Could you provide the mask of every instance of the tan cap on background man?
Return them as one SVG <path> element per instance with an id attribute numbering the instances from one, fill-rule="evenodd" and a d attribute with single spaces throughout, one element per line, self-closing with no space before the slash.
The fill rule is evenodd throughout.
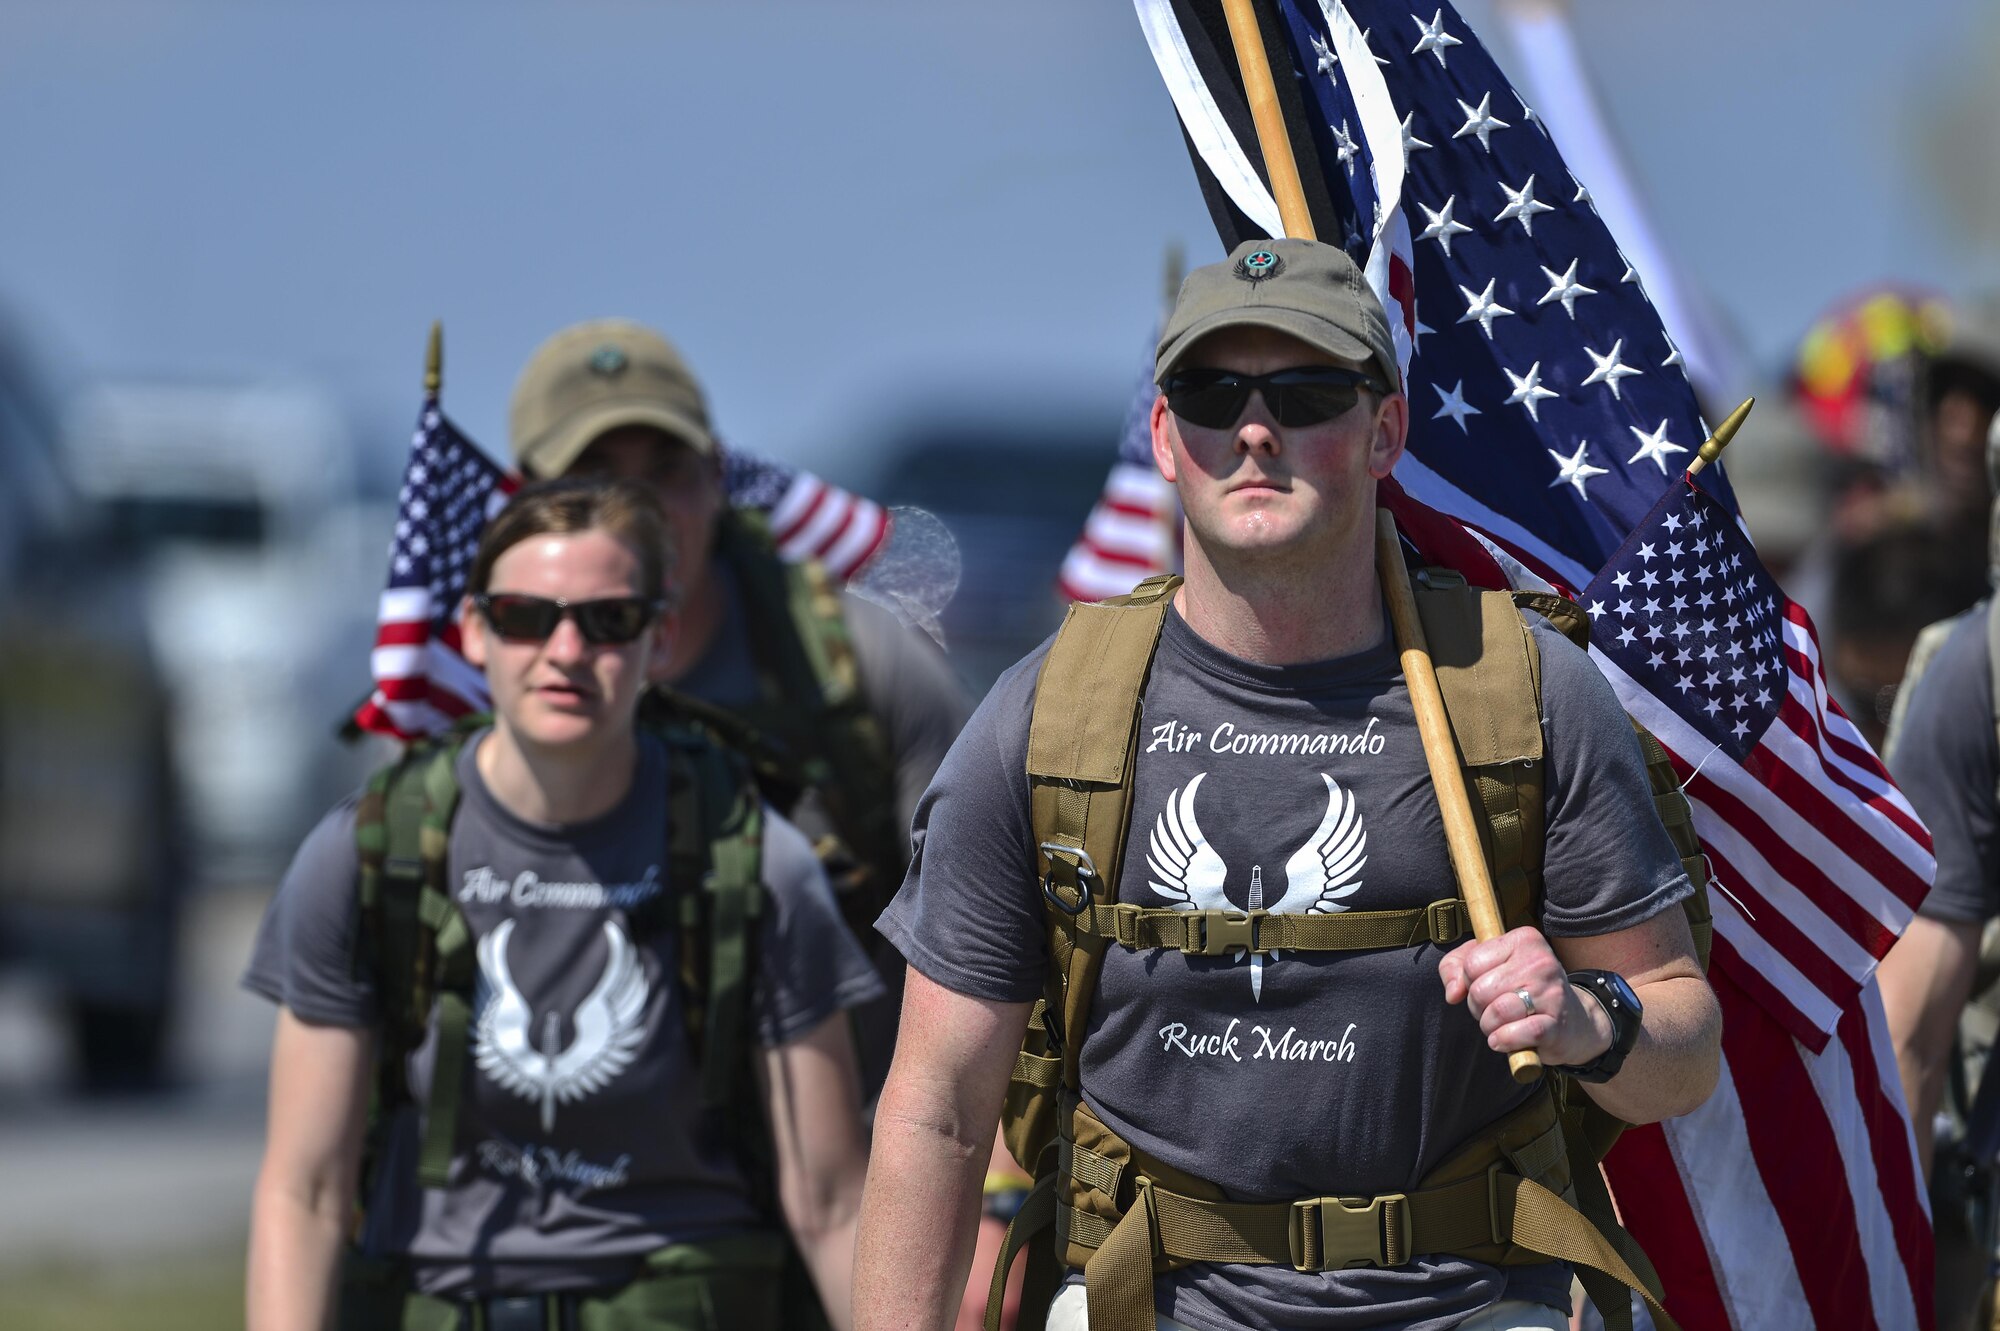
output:
<path id="1" fill-rule="evenodd" d="M 602 319 L 574 325 L 552 336 L 535 351 L 517 381 L 510 408 L 510 446 L 515 463 L 531 478 L 562 476 L 592 442 L 612 430 L 629 426 L 651 426 L 707 455 L 717 452 L 703 393 L 678 351 L 663 337 L 638 323 L 621 319 Z"/>

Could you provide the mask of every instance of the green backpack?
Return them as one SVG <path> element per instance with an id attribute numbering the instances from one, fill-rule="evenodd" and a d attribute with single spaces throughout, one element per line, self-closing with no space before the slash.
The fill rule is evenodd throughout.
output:
<path id="1" fill-rule="evenodd" d="M 1148 1158 L 1105 1126 L 1081 1099 L 1078 1057 L 1105 950 L 1112 946 L 1217 955 L 1237 949 L 1331 951 L 1448 944 L 1471 933 L 1468 915 L 1456 895 L 1410 910 L 1311 915 L 1157 909 L 1117 902 L 1144 688 L 1177 576 L 1145 580 L 1129 596 L 1071 608 L 1039 676 L 1026 764 L 1051 967 L 1047 994 L 1035 1006 L 1002 1112 L 1005 1141 L 1038 1182 L 1009 1232 L 993 1277 L 986 1326 L 995 1331 L 1007 1269 L 1022 1246 L 1030 1253 L 1021 1331 L 1037 1329 L 1063 1267 L 1084 1268 L 1094 1331 L 1138 1331 L 1152 1326 L 1154 1275 L 1199 1261 L 1290 1265 L 1299 1271 L 1403 1264 L 1422 1252 L 1450 1252 L 1498 1265 L 1569 1260 L 1611 1328 L 1630 1327 L 1629 1290 L 1646 1301 L 1661 1331 L 1671 1331 L 1656 1272 L 1616 1219 L 1596 1164 L 1625 1127 L 1559 1076 L 1545 1077 L 1546 1091 L 1457 1149 L 1407 1195 L 1311 1198 L 1273 1205 L 1230 1202 L 1221 1187 Z M 1510 927 L 1534 922 L 1541 893 L 1543 810 L 1540 658 L 1520 611 L 1533 608 L 1581 646 L 1589 637 L 1584 611 L 1559 597 L 1472 591 L 1455 571 L 1426 569 L 1415 577 L 1415 593 L 1502 913 Z M 1684 908 L 1704 967 L 1711 937 L 1706 868 L 1687 804 L 1665 750 L 1636 723 L 1657 811 L 1697 889 Z"/>

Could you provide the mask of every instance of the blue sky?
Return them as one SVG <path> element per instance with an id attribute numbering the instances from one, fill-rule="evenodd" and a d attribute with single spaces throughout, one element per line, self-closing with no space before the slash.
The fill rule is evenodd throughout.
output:
<path id="1" fill-rule="evenodd" d="M 293 378 L 325 385 L 392 451 L 402 442 L 375 425 L 411 415 L 428 320 L 447 321 L 447 406 L 475 436 L 502 447 L 506 396 L 517 368 L 541 336 L 576 318 L 621 312 L 667 329 L 709 382 L 724 433 L 743 445 L 850 474 L 876 437 L 915 410 L 1118 411 L 1140 358 L 1169 242 L 1201 261 L 1216 249 L 1167 101 L 1125 0 L 1017 0 L 993 5 L 835 2 L 285 3 L 20 0 L 0 10 L 0 293 L 51 360 L 78 373 Z M 1687 0 L 1673 5 L 1590 4 L 1577 27 L 1666 238 L 1770 360 L 1842 291 L 1889 276 L 1960 289 L 2000 279 L 1994 256 L 1938 220 L 1915 151 L 1938 89 L 1977 75 L 1981 29 L 1971 0 L 1905 0 L 1887 25 L 1880 6 L 1800 0 Z M 1494 32 L 1485 0 L 1461 6 L 1477 31 Z"/>

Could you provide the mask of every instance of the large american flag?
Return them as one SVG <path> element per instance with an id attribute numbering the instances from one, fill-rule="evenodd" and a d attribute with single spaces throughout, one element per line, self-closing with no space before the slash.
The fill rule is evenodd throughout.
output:
<path id="1" fill-rule="evenodd" d="M 436 733 L 461 716 L 487 708 L 490 701 L 482 675 L 463 658 L 456 616 L 481 532 L 521 483 L 450 423 L 434 395 L 425 400 L 404 475 L 371 664 L 375 687 L 352 718 L 359 729 L 406 740 Z M 888 542 L 893 521 L 881 506 L 797 468 L 733 450 L 725 454 L 724 487 L 733 505 L 766 513 L 781 555 L 790 560 L 819 559 L 839 580 L 854 577 Z"/>
<path id="2" fill-rule="evenodd" d="M 1668 1306 L 1685 1328 L 1905 1328 L 1931 1325 L 1930 1220 L 1872 970 L 1926 892 L 1932 869 L 1928 836 L 1854 727 L 1828 697 L 1812 626 L 1762 571 L 1717 468 L 1694 487 L 1682 477 L 1706 431 L 1682 363 L 1641 282 L 1556 149 L 1548 124 L 1519 97 L 1450 5 L 1374 0 L 1267 0 L 1258 7 L 1317 233 L 1352 252 L 1391 312 L 1412 405 L 1411 445 L 1384 497 L 1425 557 L 1457 565 L 1482 586 L 1552 584 L 1600 604 L 1592 652 L 1626 704 L 1672 752 L 1716 876 L 1714 982 L 1726 1018 L 1722 1088 L 1697 1114 L 1627 1134 L 1606 1165 L 1625 1216 L 1664 1276 Z M 1134 0 L 1225 244 L 1282 232 L 1217 0 Z"/>

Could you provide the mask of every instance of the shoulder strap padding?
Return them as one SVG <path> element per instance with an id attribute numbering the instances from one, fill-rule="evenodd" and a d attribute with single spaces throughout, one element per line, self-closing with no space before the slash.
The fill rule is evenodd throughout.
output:
<path id="1" fill-rule="evenodd" d="M 1072 606 L 1042 666 L 1038 681 L 1026 757 L 1030 777 L 1111 785 L 1123 780 L 1135 738 L 1140 697 L 1171 599 L 1165 594 Z"/>
<path id="2" fill-rule="evenodd" d="M 1439 684 L 1464 765 L 1475 768 L 1540 760 L 1543 750 L 1535 663 L 1531 659 L 1528 632 L 1510 593 L 1484 591 L 1418 577 L 1415 596 Z"/>
<path id="3" fill-rule="evenodd" d="M 1141 697 L 1178 577 L 1166 574 L 1141 583 L 1130 596 L 1099 604 L 1072 606 L 1040 671 L 1030 726 L 1027 766 L 1037 870 L 1045 900 L 1052 968 L 1043 1024 L 1062 1060 L 1065 1084 L 1077 1086 L 1079 1047 L 1107 940 L 1075 930 L 1072 915 L 1098 898 L 1108 903 L 1116 894 L 1127 823 Z"/>
<path id="4" fill-rule="evenodd" d="M 1510 593 L 1471 590 L 1456 573 L 1426 568 L 1413 579 L 1416 600 L 1452 732 L 1478 813 L 1477 823 L 1503 917 L 1510 927 L 1535 921 L 1540 898 L 1544 825 L 1540 654 Z"/>

